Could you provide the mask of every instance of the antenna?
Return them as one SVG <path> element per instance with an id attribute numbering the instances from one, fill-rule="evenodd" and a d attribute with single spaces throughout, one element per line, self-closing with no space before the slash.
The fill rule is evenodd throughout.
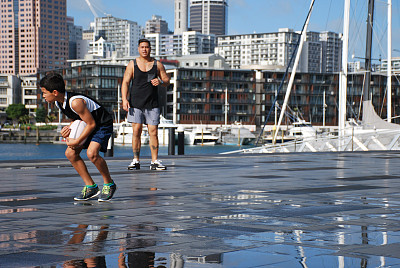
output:
<path id="1" fill-rule="evenodd" d="M 99 17 L 98 16 L 96 12 L 91 4 L 89 0 L 86 0 L 86 2 L 88 5 L 95 18 Z"/>

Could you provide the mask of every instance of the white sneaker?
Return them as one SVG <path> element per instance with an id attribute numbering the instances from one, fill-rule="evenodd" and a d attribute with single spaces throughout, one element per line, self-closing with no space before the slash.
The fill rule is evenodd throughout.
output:
<path id="1" fill-rule="evenodd" d="M 160 160 L 155 160 L 157 161 L 151 162 L 150 169 L 151 170 L 165 170 L 167 169 L 166 166 L 163 165 Z"/>
<path id="2" fill-rule="evenodd" d="M 128 170 L 132 170 L 134 169 L 139 170 L 140 168 L 140 164 L 139 160 L 135 159 L 133 159 L 133 161 L 129 164 L 128 169 Z"/>

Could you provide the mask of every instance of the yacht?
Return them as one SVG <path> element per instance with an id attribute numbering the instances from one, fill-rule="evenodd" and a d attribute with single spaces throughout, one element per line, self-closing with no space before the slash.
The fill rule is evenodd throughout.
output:
<path id="1" fill-rule="evenodd" d="M 188 131 L 185 135 L 187 137 L 187 141 L 184 143 L 191 145 L 215 145 L 218 141 L 219 140 L 218 136 L 213 135 L 210 131 L 204 128 L 200 127 L 195 127 L 192 131 Z"/>

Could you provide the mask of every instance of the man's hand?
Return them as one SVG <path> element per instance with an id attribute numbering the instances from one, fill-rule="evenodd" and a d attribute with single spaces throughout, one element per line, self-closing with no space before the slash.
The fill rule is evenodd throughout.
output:
<path id="1" fill-rule="evenodd" d="M 157 86 L 162 84 L 163 83 L 159 78 L 155 78 L 151 80 L 151 84 L 154 86 Z"/>
<path id="2" fill-rule="evenodd" d="M 122 106 L 123 110 L 127 111 L 128 113 L 130 106 L 128 100 L 122 100 Z"/>

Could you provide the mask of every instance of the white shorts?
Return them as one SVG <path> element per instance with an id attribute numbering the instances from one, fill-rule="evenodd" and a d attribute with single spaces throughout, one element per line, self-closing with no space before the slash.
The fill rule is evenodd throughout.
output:
<path id="1" fill-rule="evenodd" d="M 159 108 L 147 109 L 129 108 L 128 114 L 127 117 L 127 121 L 130 123 L 135 123 L 153 125 L 159 125 L 160 123 L 160 110 Z"/>

